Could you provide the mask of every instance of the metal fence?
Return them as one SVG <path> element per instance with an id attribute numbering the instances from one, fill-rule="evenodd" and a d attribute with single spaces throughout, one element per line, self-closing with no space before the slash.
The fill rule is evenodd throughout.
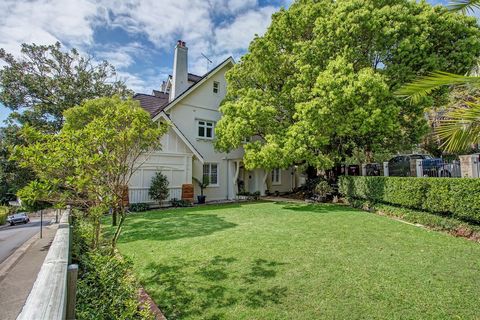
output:
<path id="1" fill-rule="evenodd" d="M 461 170 L 460 161 L 456 160 L 450 161 L 446 161 L 442 159 L 425 159 L 420 161 L 421 171 L 421 176 L 426 177 L 438 177 L 457 178 L 461 178 Z"/>

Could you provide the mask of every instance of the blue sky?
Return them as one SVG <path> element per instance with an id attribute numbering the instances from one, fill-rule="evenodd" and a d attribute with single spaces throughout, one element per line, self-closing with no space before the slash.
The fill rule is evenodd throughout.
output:
<path id="1" fill-rule="evenodd" d="M 201 54 L 205 54 L 212 60 L 214 65 L 231 55 L 237 59 L 244 53 L 255 34 L 263 34 L 270 22 L 270 15 L 283 6 L 289 6 L 290 0 L 114 0 L 1 0 L 0 5 L 0 47 L 18 56 L 21 43 L 49 44 L 59 41 L 67 47 L 75 47 L 85 54 L 89 54 L 100 60 L 106 59 L 117 68 L 118 77 L 126 82 L 128 86 L 137 92 L 149 92 L 158 87 L 172 70 L 173 50 L 177 39 L 185 40 L 189 49 L 189 71 L 201 75 L 207 71 L 207 63 Z M 8 110 L 0 104 L 0 122 L 8 116 Z M 429 0 L 435 4 L 448 2 L 437 0 Z"/>

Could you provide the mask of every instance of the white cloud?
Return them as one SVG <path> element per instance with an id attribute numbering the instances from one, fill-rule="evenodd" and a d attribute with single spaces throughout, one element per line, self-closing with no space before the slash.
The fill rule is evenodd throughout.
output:
<path id="1" fill-rule="evenodd" d="M 57 41 L 74 45 L 80 45 L 91 44 L 93 37 L 93 31 L 91 24 L 90 17 L 96 14 L 97 9 L 93 2 L 86 0 L 64 0 L 60 1 L 42 0 L 25 1 L 7 0 L 0 1 L 0 46 L 10 52 L 15 54 L 19 53 L 21 43 L 51 44 Z"/>
<path id="2" fill-rule="evenodd" d="M 158 87 L 168 71 L 156 66 L 151 68 L 133 73 L 129 71 L 139 61 L 145 62 L 154 55 L 153 50 L 161 50 L 165 54 L 173 55 L 174 47 L 178 39 L 186 41 L 189 48 L 189 62 L 190 72 L 201 74 L 207 72 L 206 61 L 201 54 L 205 54 L 213 60 L 215 65 L 230 55 L 237 58 L 244 52 L 256 33 L 262 34 L 270 21 L 270 15 L 276 10 L 275 6 L 259 7 L 258 0 L 120 0 L 22 0 L 0 0 L 0 47 L 15 55 L 19 54 L 21 43 L 51 44 L 58 41 L 69 47 L 76 46 L 80 51 L 93 54 L 96 60 L 106 59 L 116 67 L 120 77 L 126 79 L 128 84 L 135 90 L 145 91 L 148 85 Z M 94 44 L 94 33 L 96 27 L 111 28 L 121 28 L 134 37 L 141 36 L 146 38 L 155 46 L 146 48 L 145 44 L 136 42 L 125 45 L 103 44 Z M 152 70 L 159 74 L 151 74 Z"/>
<path id="3" fill-rule="evenodd" d="M 215 31 L 216 49 L 215 51 L 220 52 L 224 51 L 235 52 L 246 49 L 256 33 L 257 34 L 262 35 L 266 30 L 271 20 L 271 16 L 276 10 L 276 8 L 268 6 L 270 7 L 264 7 L 258 10 L 251 10 L 236 17 L 234 21 L 230 24 L 219 28 Z"/>

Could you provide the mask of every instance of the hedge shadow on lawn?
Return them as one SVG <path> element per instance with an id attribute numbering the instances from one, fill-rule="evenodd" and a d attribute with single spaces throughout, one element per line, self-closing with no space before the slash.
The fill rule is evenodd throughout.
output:
<path id="1" fill-rule="evenodd" d="M 221 309 L 230 307 L 234 305 L 243 305 L 250 308 L 260 308 L 270 305 L 280 304 L 287 293 L 287 287 L 275 285 L 268 285 L 268 280 L 275 278 L 280 269 L 285 263 L 260 259 L 256 259 L 251 262 L 249 268 L 238 268 L 237 259 L 233 257 L 225 257 L 217 256 L 209 261 L 203 261 L 193 260 L 189 261 L 179 258 L 173 259 L 168 263 L 150 263 L 146 268 L 146 275 L 141 280 L 152 297 L 168 319 L 180 319 L 190 317 L 194 318 L 199 317 L 206 319 L 223 319 L 225 316 Z"/>
<path id="2" fill-rule="evenodd" d="M 322 203 L 314 204 L 301 204 L 291 203 L 287 204 L 279 202 L 278 201 L 277 205 L 282 205 L 282 209 L 290 210 L 300 212 L 309 212 L 322 213 L 329 214 L 339 212 L 344 213 L 348 211 L 358 212 L 358 210 L 345 205 L 333 204 L 320 204 Z"/>
<path id="3" fill-rule="evenodd" d="M 127 222 L 127 224 L 123 229 L 119 242 L 123 243 L 140 240 L 151 240 L 164 241 L 209 235 L 225 229 L 236 227 L 238 225 L 225 220 L 217 215 L 213 214 L 192 213 L 181 211 L 177 212 L 166 212 L 150 213 L 139 219 L 138 217 Z"/>

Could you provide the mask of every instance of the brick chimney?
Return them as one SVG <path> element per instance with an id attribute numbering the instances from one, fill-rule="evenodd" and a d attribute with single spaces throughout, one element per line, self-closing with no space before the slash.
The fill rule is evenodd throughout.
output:
<path id="1" fill-rule="evenodd" d="M 172 81 L 172 86 L 169 99 L 171 101 L 173 100 L 185 91 L 188 87 L 188 49 L 185 44 L 182 40 L 178 40 L 175 48 L 174 61 Z"/>

